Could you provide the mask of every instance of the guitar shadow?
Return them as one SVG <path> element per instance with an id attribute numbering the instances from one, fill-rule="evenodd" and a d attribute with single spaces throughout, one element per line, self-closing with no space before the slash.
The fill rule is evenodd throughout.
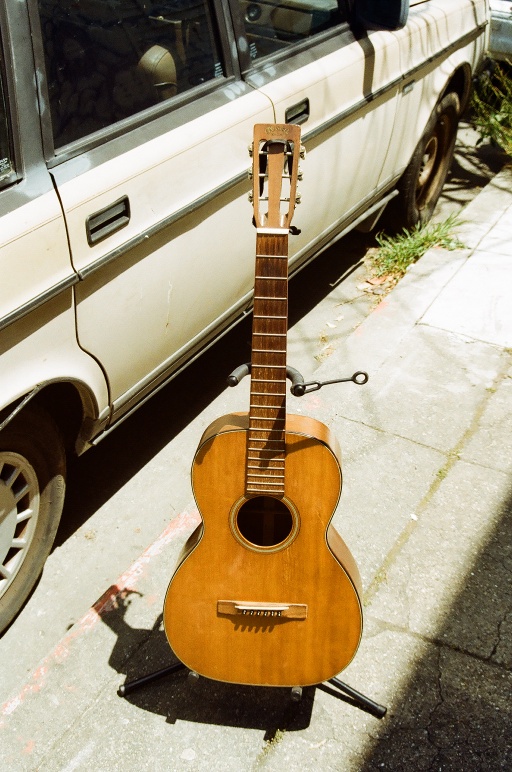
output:
<path id="1" fill-rule="evenodd" d="M 184 668 L 145 684 L 120 699 L 125 699 L 140 709 L 166 717 L 167 723 L 172 724 L 181 721 L 260 730 L 265 732 L 265 741 L 271 741 L 278 731 L 299 731 L 310 726 L 316 687 L 304 687 L 300 701 L 293 701 L 290 688 L 250 686 L 224 683 L 203 678 L 190 677 L 188 669 Z M 133 595 L 141 595 L 135 591 L 122 591 L 117 594 L 114 602 L 100 614 L 102 620 L 117 636 L 109 658 L 109 664 L 116 672 L 126 675 L 126 683 L 179 663 L 169 646 L 162 625 L 162 614 L 159 615 L 151 629 L 135 628 L 128 624 L 125 617 Z"/>

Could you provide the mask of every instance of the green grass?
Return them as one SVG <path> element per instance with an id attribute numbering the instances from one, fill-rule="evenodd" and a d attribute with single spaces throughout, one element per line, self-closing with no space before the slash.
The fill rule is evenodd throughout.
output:
<path id="1" fill-rule="evenodd" d="M 507 153 L 512 156 L 512 79 L 510 75 L 511 69 L 506 66 L 495 63 L 495 69 L 489 76 L 477 83 L 474 90 L 471 103 L 472 113 L 472 121 L 482 136 L 482 139 L 488 138 L 499 146 Z"/>
<path id="2" fill-rule="evenodd" d="M 377 276 L 390 276 L 398 280 L 404 275 L 408 267 L 419 259 L 430 247 L 441 247 L 451 250 L 465 247 L 453 232 L 461 223 L 455 215 L 451 215 L 446 220 L 440 223 L 430 223 L 424 226 L 419 225 L 410 230 L 405 229 L 397 235 L 391 236 L 381 233 L 377 234 L 376 239 L 379 247 L 372 257 L 372 271 Z"/>

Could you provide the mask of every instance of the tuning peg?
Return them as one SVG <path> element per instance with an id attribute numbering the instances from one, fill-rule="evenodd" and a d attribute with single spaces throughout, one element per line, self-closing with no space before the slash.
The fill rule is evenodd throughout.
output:
<path id="1" fill-rule="evenodd" d="M 300 150 L 299 154 L 301 159 L 304 160 L 306 156 L 306 151 L 304 146 L 302 145 L 300 145 Z"/>
<path id="2" fill-rule="evenodd" d="M 248 170 L 248 177 L 251 181 L 253 178 L 253 170 L 252 165 Z"/>
<path id="3" fill-rule="evenodd" d="M 303 179 L 303 173 L 301 168 L 300 167 L 298 168 L 297 179 L 298 181 L 302 181 Z"/>
<path id="4" fill-rule="evenodd" d="M 301 194 L 298 192 L 297 192 L 295 200 L 296 205 L 299 205 L 301 202 Z"/>
<path id="5" fill-rule="evenodd" d="M 248 151 L 249 157 L 253 158 L 253 143 L 251 143 L 248 147 Z"/>
<path id="6" fill-rule="evenodd" d="M 251 204 L 254 202 L 254 197 L 253 192 L 250 192 L 248 195 L 248 199 Z"/>

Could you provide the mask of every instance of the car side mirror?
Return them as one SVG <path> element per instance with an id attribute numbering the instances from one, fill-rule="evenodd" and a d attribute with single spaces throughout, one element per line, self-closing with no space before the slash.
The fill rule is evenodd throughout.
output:
<path id="1" fill-rule="evenodd" d="M 366 30 L 397 30 L 403 28 L 407 21 L 409 9 L 409 0 L 371 0 L 353 0 L 352 5 L 352 13 L 355 24 Z"/>

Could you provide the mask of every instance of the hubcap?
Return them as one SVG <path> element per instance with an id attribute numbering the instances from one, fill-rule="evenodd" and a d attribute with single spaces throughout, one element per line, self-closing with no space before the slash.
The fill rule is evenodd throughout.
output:
<path id="1" fill-rule="evenodd" d="M 438 139 L 436 135 L 431 137 L 426 146 L 418 179 L 418 192 L 421 192 L 422 190 L 429 181 L 435 164 L 438 150 Z"/>
<path id="2" fill-rule="evenodd" d="M 4 594 L 22 566 L 33 538 L 39 512 L 39 483 L 34 469 L 24 457 L 16 453 L 0 451 L 0 597 Z"/>

